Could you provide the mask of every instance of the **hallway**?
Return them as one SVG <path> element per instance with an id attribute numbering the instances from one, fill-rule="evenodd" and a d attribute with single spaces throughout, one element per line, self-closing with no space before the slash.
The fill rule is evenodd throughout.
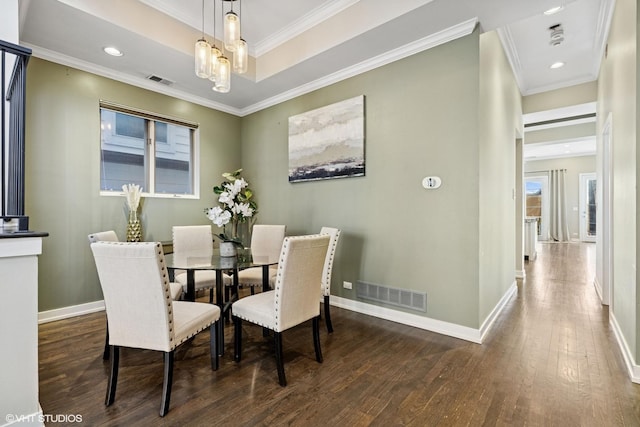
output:
<path id="1" fill-rule="evenodd" d="M 523 405 L 529 415 L 522 420 L 534 421 L 540 417 L 553 424 L 578 425 L 639 426 L 640 422 L 638 410 L 640 387 L 630 381 L 608 319 L 608 307 L 601 305 L 593 284 L 595 272 L 595 244 L 583 243 L 538 243 L 538 259 L 526 263 L 526 279 L 519 286 L 518 296 L 511 302 L 508 315 L 503 315 L 496 335 L 485 342 L 490 346 L 497 345 L 511 352 L 508 364 L 518 379 L 507 388 L 519 396 L 515 403 L 517 407 Z"/>
<path id="2" fill-rule="evenodd" d="M 640 426 L 640 385 L 630 382 L 608 320 L 608 308 L 601 306 L 593 286 L 594 245 L 574 243 L 540 243 L 538 259 L 526 265 L 526 280 L 518 285 L 518 293 L 509 302 L 484 344 L 480 345 L 333 307 L 332 314 L 335 332 L 329 336 L 322 327 L 321 337 L 324 364 L 316 364 L 307 323 L 284 333 L 285 363 L 289 385 L 285 388 L 278 386 L 271 344 L 263 339 L 260 327 L 245 327 L 243 361 L 237 365 L 228 353 L 221 360 L 221 368 L 215 373 L 209 369 L 207 334 L 201 334 L 177 353 L 170 413 L 164 419 L 157 416 L 162 380 L 162 358 L 155 352 L 123 349 L 118 390 L 114 406 L 104 407 L 108 363 L 103 362 L 104 312 L 40 325 L 40 402 L 46 414 L 82 414 L 87 425 L 208 425 L 379 426 L 402 425 L 429 426 Z M 231 346 L 232 326 L 226 325 L 226 341 Z"/>

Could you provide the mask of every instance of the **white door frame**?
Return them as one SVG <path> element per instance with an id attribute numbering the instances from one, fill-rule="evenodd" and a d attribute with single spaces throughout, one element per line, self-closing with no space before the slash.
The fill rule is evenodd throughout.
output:
<path id="1" fill-rule="evenodd" d="M 579 204 L 580 208 L 579 221 L 579 226 L 580 240 L 586 242 L 596 242 L 596 236 L 594 235 L 589 235 L 588 230 L 589 217 L 588 216 L 588 202 L 589 204 L 588 193 L 589 189 L 588 182 L 597 180 L 596 173 L 579 173 Z M 596 228 L 596 233 L 597 235 L 597 226 Z"/>
<path id="2" fill-rule="evenodd" d="M 609 113 L 602 129 L 601 137 L 602 143 L 602 159 L 601 170 L 602 176 L 598 177 L 597 197 L 598 201 L 597 212 L 597 226 L 598 230 L 596 238 L 596 244 L 597 254 L 601 253 L 601 259 L 597 260 L 596 283 L 596 288 L 600 290 L 603 305 L 609 305 L 613 310 L 613 246 L 612 242 L 613 232 L 613 211 L 612 202 L 613 198 L 612 173 L 612 149 L 611 145 L 612 137 L 612 114 Z M 597 270 L 600 266 L 600 272 Z"/>

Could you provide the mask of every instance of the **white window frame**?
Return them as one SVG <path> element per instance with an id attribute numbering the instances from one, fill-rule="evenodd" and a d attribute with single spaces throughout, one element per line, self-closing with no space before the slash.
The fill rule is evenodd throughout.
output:
<path id="1" fill-rule="evenodd" d="M 100 100 L 99 109 L 100 116 L 103 109 L 118 113 L 122 113 L 139 117 L 154 123 L 147 128 L 149 132 L 145 146 L 144 162 L 145 166 L 145 175 L 149 182 L 149 189 L 143 188 L 142 196 L 146 197 L 155 198 L 196 199 L 200 199 L 200 137 L 199 124 L 197 123 L 129 107 L 102 100 Z M 191 154 L 190 162 L 193 169 L 193 194 L 161 193 L 155 193 L 155 162 L 156 144 L 154 132 L 156 122 L 162 122 L 186 127 L 190 129 L 191 133 Z M 123 196 L 125 192 L 119 191 L 112 191 L 100 189 L 100 196 Z M 102 154 L 102 140 L 99 147 Z M 102 170 L 102 163 L 99 168 Z M 102 128 L 100 132 L 102 138 Z"/>

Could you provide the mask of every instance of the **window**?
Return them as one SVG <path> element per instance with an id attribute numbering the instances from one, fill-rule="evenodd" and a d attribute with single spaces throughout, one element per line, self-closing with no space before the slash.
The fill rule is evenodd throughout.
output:
<path id="1" fill-rule="evenodd" d="M 198 197 L 199 193 L 197 175 L 197 124 L 187 122 L 104 102 L 100 102 L 101 126 L 101 175 L 100 183 L 101 194 L 120 194 L 123 184 L 133 183 L 141 186 L 146 196 L 166 197 L 187 196 Z"/>

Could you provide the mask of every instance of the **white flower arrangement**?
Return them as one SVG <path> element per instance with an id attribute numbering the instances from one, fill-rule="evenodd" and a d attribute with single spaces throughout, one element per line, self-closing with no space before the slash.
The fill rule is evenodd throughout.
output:
<path id="1" fill-rule="evenodd" d="M 126 184 L 122 186 L 123 193 L 125 193 L 126 201 L 128 207 L 130 211 L 136 212 L 138 209 L 142 193 L 142 189 L 139 185 L 135 184 Z"/>
<path id="2" fill-rule="evenodd" d="M 246 221 L 256 215 L 258 211 L 256 202 L 252 199 L 253 193 L 249 186 L 248 182 L 241 176 L 242 169 L 239 169 L 232 173 L 224 173 L 222 176 L 226 179 L 220 185 L 213 188 L 214 193 L 218 195 L 218 202 L 219 206 L 205 209 L 205 213 L 210 220 L 218 227 L 223 227 L 228 224 L 232 224 L 228 235 L 223 233 L 217 235 L 223 241 L 229 241 L 239 243 L 238 238 L 238 224 Z"/>

